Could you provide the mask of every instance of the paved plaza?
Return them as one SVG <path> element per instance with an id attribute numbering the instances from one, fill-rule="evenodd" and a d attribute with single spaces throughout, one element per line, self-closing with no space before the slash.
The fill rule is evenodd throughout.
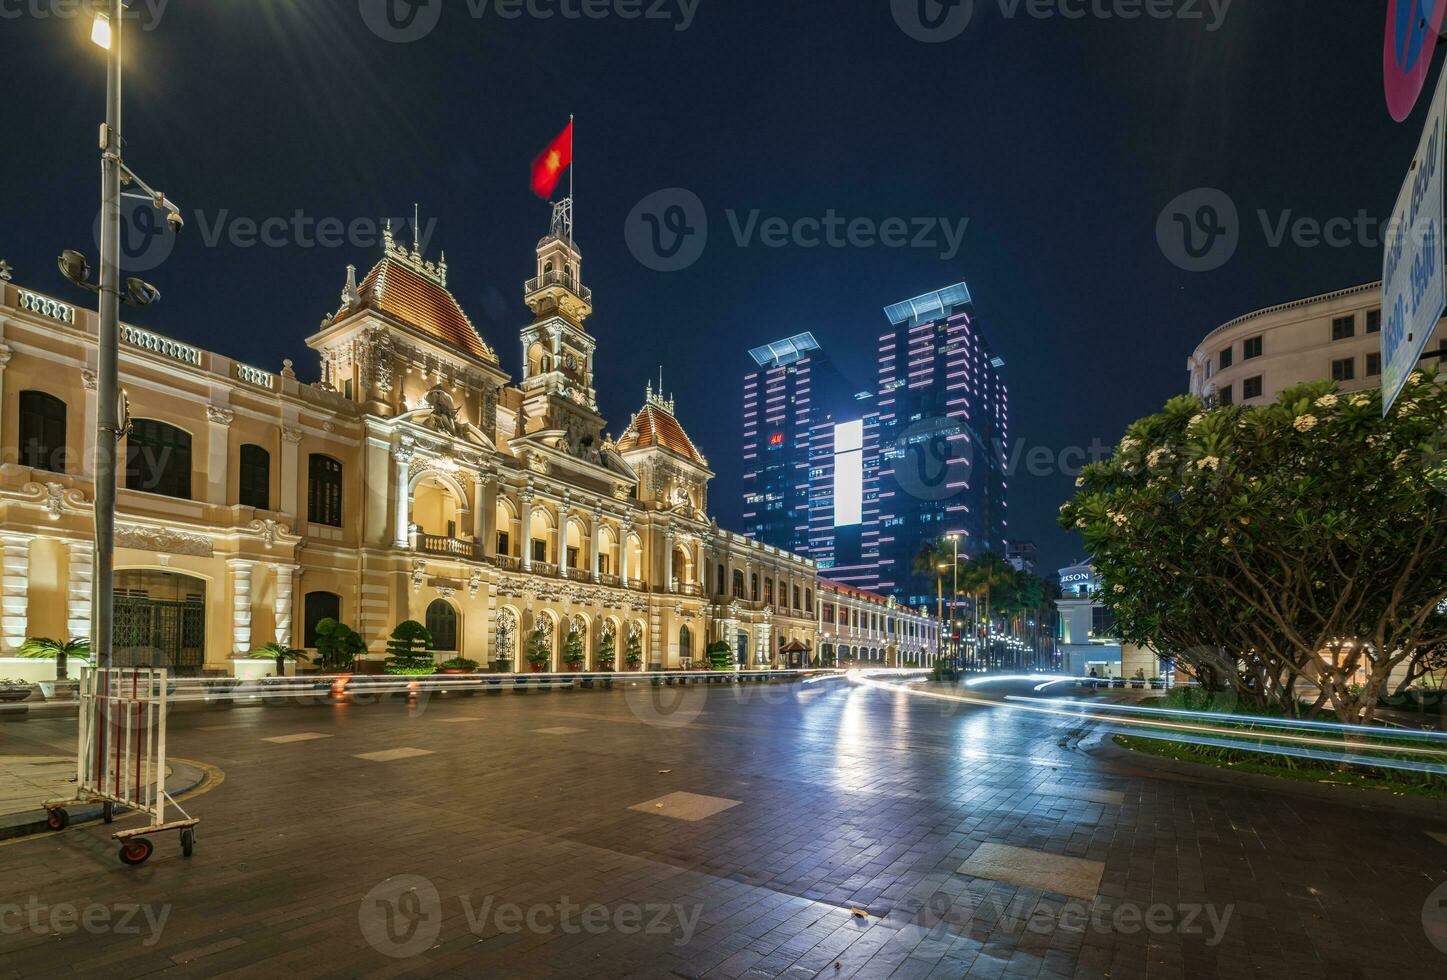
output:
<path id="1" fill-rule="evenodd" d="M 106 828 L 88 823 L 54 835 L 0 843 L 0 978 L 81 974 L 202 976 L 839 977 L 1393 977 L 1432 975 L 1447 964 L 1427 935 L 1447 914 L 1430 897 L 1447 876 L 1446 821 L 1234 784 L 1229 774 L 1181 774 L 1091 751 L 1103 733 L 1068 718 L 948 703 L 831 679 L 816 683 L 455 696 L 420 701 L 176 711 L 171 722 L 171 753 L 220 770 L 185 806 L 202 819 L 195 856 L 183 860 L 173 836 L 156 838 L 156 855 L 141 868 L 122 867 Z M 55 757 L 74 721 L 36 717 L 0 730 L 6 755 Z"/>

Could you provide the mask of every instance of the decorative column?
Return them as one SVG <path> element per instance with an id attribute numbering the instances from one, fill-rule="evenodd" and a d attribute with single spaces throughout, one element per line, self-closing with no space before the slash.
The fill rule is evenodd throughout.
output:
<path id="1" fill-rule="evenodd" d="M 283 425 L 281 431 L 280 476 L 280 498 L 278 510 L 295 518 L 304 513 L 300 504 L 299 481 L 299 446 L 303 438 L 303 432 L 298 426 Z"/>
<path id="2" fill-rule="evenodd" d="M 675 532 L 673 526 L 666 527 L 664 538 L 665 542 L 665 580 L 667 591 L 673 593 L 678 591 L 674 576 L 673 547 Z"/>
<path id="3" fill-rule="evenodd" d="M 293 615 L 295 580 L 298 569 L 290 565 L 275 565 L 274 572 L 276 577 L 274 599 L 275 641 L 289 647 L 293 645 Z"/>
<path id="4" fill-rule="evenodd" d="M 557 564 L 563 577 L 567 577 L 568 562 L 569 518 L 571 507 L 571 495 L 566 491 L 560 501 L 558 514 L 559 526 L 558 533 L 559 547 Z"/>
<path id="5" fill-rule="evenodd" d="M 629 551 L 628 538 L 634 528 L 633 520 L 631 516 L 625 518 L 621 525 L 620 536 L 619 574 L 624 587 L 628 587 L 630 575 L 629 566 Z"/>
<path id="6" fill-rule="evenodd" d="M 394 503 L 394 547 L 405 550 L 411 547 L 410 524 L 410 465 L 415 451 L 411 446 L 403 444 L 393 452 L 395 492 Z"/>
<path id="7" fill-rule="evenodd" d="M 80 638 L 91 638 L 94 566 L 94 543 L 88 539 L 66 541 L 69 558 L 67 604 L 67 639 Z"/>
<path id="8" fill-rule="evenodd" d="M 474 539 L 477 544 L 477 554 L 479 558 L 493 554 L 496 548 L 496 535 L 493 527 L 496 512 L 495 483 L 491 477 L 477 473 L 474 477 Z"/>
<path id="9" fill-rule="evenodd" d="M 3 404 L 3 382 L 5 369 L 8 365 L 13 355 L 13 350 L 7 345 L 0 341 L 0 404 Z M 4 280 L 0 280 L 0 293 L 3 293 L 4 288 L 3 283 Z M 0 325 L 3 325 L 3 320 L 0 320 Z"/>
<path id="10" fill-rule="evenodd" d="M 772 659 L 772 627 L 770 623 L 766 622 L 758 625 L 756 632 L 756 644 L 754 663 L 760 665 L 770 663 Z"/>
<path id="11" fill-rule="evenodd" d="M 232 577 L 233 655 L 244 654 L 250 651 L 252 640 L 252 579 L 254 563 L 246 560 L 230 560 L 228 565 L 232 572 Z"/>
<path id="12" fill-rule="evenodd" d="M 591 579 L 595 584 L 600 582 L 600 541 L 603 518 L 603 511 L 599 508 L 595 508 L 592 514 L 593 520 L 592 531 L 590 537 L 590 563 Z"/>
<path id="13" fill-rule="evenodd" d="M 207 490 L 206 501 L 211 504 L 224 506 L 227 502 L 229 446 L 229 429 L 234 421 L 234 412 L 226 408 L 212 405 L 207 407 L 208 427 Z"/>
<path id="14" fill-rule="evenodd" d="M 94 474 L 96 439 L 98 420 L 98 406 L 97 393 L 98 379 L 96 373 L 89 369 L 82 369 L 81 374 L 82 383 L 85 390 L 84 401 L 84 422 L 82 444 L 83 459 L 77 468 L 80 473 L 93 480 Z M 120 455 L 117 464 L 118 469 L 124 465 L 124 456 Z"/>
<path id="15" fill-rule="evenodd" d="M 525 487 L 519 495 L 521 527 L 521 566 L 524 571 L 530 571 L 532 566 L 532 509 L 535 493 L 531 487 Z"/>
<path id="16" fill-rule="evenodd" d="M 30 564 L 29 549 L 34 535 L 15 533 L 0 534 L 0 580 L 3 584 L 3 598 L 0 602 L 0 650 L 9 655 L 15 655 L 27 638 L 28 620 L 28 592 Z"/>

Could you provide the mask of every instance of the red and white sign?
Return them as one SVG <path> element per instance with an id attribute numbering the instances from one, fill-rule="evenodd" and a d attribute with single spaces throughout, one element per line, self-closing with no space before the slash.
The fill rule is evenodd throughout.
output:
<path id="1" fill-rule="evenodd" d="M 1389 110 L 1394 120 L 1401 122 L 1410 116 L 1424 88 L 1447 9 L 1447 0 L 1388 0 L 1384 47 L 1384 86 Z"/>

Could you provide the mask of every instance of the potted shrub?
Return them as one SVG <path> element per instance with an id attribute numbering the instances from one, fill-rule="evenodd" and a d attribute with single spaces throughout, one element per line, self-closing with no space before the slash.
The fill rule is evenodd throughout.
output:
<path id="1" fill-rule="evenodd" d="M 285 677 L 287 662 L 295 662 L 310 661 L 310 656 L 302 649 L 296 649 L 274 641 L 263 645 L 251 651 L 248 656 L 253 659 L 274 659 L 276 667 L 276 677 Z"/>
<path id="2" fill-rule="evenodd" d="M 629 637 L 625 653 L 625 663 L 630 671 L 636 671 L 640 670 L 643 660 L 641 649 L 641 639 L 635 635 Z"/>
<path id="3" fill-rule="evenodd" d="M 571 671 L 579 671 L 585 660 L 581 635 L 578 631 L 571 631 L 565 643 L 563 661 Z"/>
<path id="4" fill-rule="evenodd" d="M 52 681 L 41 681 L 39 686 L 43 695 L 48 699 L 56 697 L 57 688 L 68 689 L 73 686 L 68 680 L 67 661 L 72 658 L 84 661 L 89 660 L 91 650 L 89 638 L 75 638 L 65 641 L 44 637 L 34 637 L 26 640 L 18 650 L 20 657 L 30 659 L 53 659 L 56 663 L 56 679 Z"/>
<path id="5" fill-rule="evenodd" d="M 0 703 L 15 703 L 24 700 L 29 697 L 32 691 L 32 685 L 28 682 L 17 679 L 8 679 L 0 678 Z"/>
<path id="6" fill-rule="evenodd" d="M 334 619 L 326 618 L 317 623 L 316 634 L 317 665 L 324 674 L 349 674 L 354 672 L 356 658 L 366 651 L 366 643 L 360 635 L 347 626 Z"/>
<path id="7" fill-rule="evenodd" d="M 547 636 L 540 629 L 536 629 L 530 636 L 527 644 L 526 658 L 533 673 L 542 673 L 548 664 L 551 655 L 548 646 Z"/>
<path id="8" fill-rule="evenodd" d="M 439 664 L 436 672 L 447 675 L 459 675 L 472 674 L 478 672 L 480 666 L 478 662 L 462 657 L 456 657 Z"/>
<path id="9" fill-rule="evenodd" d="M 1164 678 L 1160 676 L 1156 676 L 1149 679 L 1150 688 L 1154 690 L 1162 690 L 1164 687 Z"/>
<path id="10" fill-rule="evenodd" d="M 613 671 L 616 663 L 616 654 L 613 634 L 605 634 L 600 642 L 598 651 L 596 656 L 597 666 L 600 671 Z"/>
<path id="11" fill-rule="evenodd" d="M 734 666 L 732 654 L 726 641 L 719 640 L 709 644 L 706 650 L 708 661 L 708 669 L 714 671 L 727 671 L 732 670 Z"/>
<path id="12" fill-rule="evenodd" d="M 384 673 L 395 676 L 427 676 L 436 672 L 435 658 L 429 649 L 433 641 L 430 632 L 420 623 L 410 620 L 401 623 L 393 630 L 386 644 L 387 657 L 385 661 Z"/>

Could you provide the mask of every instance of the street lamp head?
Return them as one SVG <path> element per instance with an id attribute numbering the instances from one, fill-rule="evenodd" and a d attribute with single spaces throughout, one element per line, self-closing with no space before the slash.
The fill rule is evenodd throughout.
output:
<path id="1" fill-rule="evenodd" d="M 157 287 L 137 277 L 129 277 L 126 282 L 126 294 L 124 298 L 129 305 L 140 307 L 146 307 L 160 301 L 161 293 Z"/>
<path id="2" fill-rule="evenodd" d="M 110 50 L 112 42 L 112 31 L 110 19 L 108 13 L 98 10 L 95 14 L 92 27 L 91 36 L 92 42 L 103 49 Z"/>
<path id="3" fill-rule="evenodd" d="M 61 272 L 68 280 L 77 285 L 87 288 L 95 288 L 89 283 L 90 269 L 87 260 L 83 254 L 76 250 L 65 249 L 58 259 L 58 266 Z"/>

